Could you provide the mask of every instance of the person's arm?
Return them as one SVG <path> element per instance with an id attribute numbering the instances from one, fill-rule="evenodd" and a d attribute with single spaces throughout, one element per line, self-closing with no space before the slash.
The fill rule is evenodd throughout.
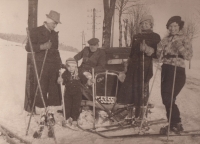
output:
<path id="1" fill-rule="evenodd" d="M 102 50 L 100 54 L 100 56 L 98 60 L 97 66 L 93 68 L 95 69 L 94 70 L 95 72 L 105 70 L 106 60 L 106 55 L 104 51 Z"/>
<path id="2" fill-rule="evenodd" d="M 39 34 L 40 34 L 38 29 L 36 28 L 34 28 L 30 30 L 30 38 L 33 50 L 33 52 L 40 52 L 42 50 L 50 49 L 52 44 L 50 41 L 46 42 L 47 43 L 40 44 L 38 38 Z M 29 41 L 28 41 L 25 47 L 25 49 L 28 51 L 26 52 L 31 52 L 31 47 L 30 49 Z"/>
<path id="3" fill-rule="evenodd" d="M 67 81 L 67 70 L 65 70 L 62 75 L 61 78 L 62 76 L 63 82 L 62 84 L 65 85 Z"/>
<path id="4" fill-rule="evenodd" d="M 159 35 L 158 34 L 154 34 L 156 35 L 152 38 L 153 43 L 150 45 L 147 44 L 149 43 L 145 44 L 145 51 L 143 52 L 145 52 L 147 56 L 151 56 L 155 58 L 158 58 L 156 57 L 157 45 L 160 41 L 161 40 Z"/>
<path id="5" fill-rule="evenodd" d="M 83 52 L 85 48 L 84 49 L 74 56 L 74 59 L 78 62 L 82 57 L 83 59 Z"/>
<path id="6" fill-rule="evenodd" d="M 182 44 L 179 45 L 177 49 L 178 49 L 178 53 L 184 57 L 184 59 L 188 60 L 192 60 L 191 59 L 193 55 L 193 51 L 191 41 L 188 37 L 185 37 L 182 43 Z"/>
<path id="7" fill-rule="evenodd" d="M 29 33 L 30 34 L 30 38 L 32 45 L 34 53 L 35 52 L 40 52 L 40 45 L 38 43 L 38 30 L 36 28 L 32 28 L 34 29 L 31 29 Z M 31 47 L 30 49 L 29 41 L 27 41 L 25 48 L 27 52 L 31 52 Z"/>
<path id="8" fill-rule="evenodd" d="M 163 53 L 163 51 L 165 47 L 168 43 L 168 40 L 169 39 L 165 38 L 161 40 L 157 45 L 156 55 L 158 59 L 162 59 Z"/>
<path id="9" fill-rule="evenodd" d="M 80 79 L 82 84 L 85 85 L 86 84 L 88 80 L 84 74 L 81 72 L 83 71 L 79 72 L 78 71 L 79 77 Z"/>

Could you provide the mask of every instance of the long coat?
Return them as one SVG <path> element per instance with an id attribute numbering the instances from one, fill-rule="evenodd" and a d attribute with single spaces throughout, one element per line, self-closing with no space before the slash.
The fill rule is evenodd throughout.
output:
<path id="1" fill-rule="evenodd" d="M 138 98 L 139 100 L 142 94 L 142 90 L 143 72 L 143 52 L 140 51 L 140 42 L 141 44 L 144 39 L 146 44 L 154 49 L 154 53 L 150 56 L 145 55 L 144 53 L 144 83 L 148 85 L 149 80 L 152 78 L 153 74 L 153 66 L 152 57 L 156 58 L 156 54 L 157 44 L 158 44 L 160 40 L 160 36 L 152 31 L 149 31 L 145 33 L 140 33 L 134 36 L 132 40 L 132 44 L 131 51 L 128 62 L 128 68 L 126 73 L 126 77 L 124 83 L 122 83 L 121 87 L 120 87 L 118 95 L 118 100 L 117 98 L 118 103 L 128 104 L 132 104 L 133 102 L 136 106 L 141 104 L 138 104 Z"/>
<path id="2" fill-rule="evenodd" d="M 104 51 L 103 50 L 99 48 L 90 56 L 89 56 L 91 52 L 90 53 L 90 49 L 89 47 L 85 47 L 83 50 L 74 56 L 75 60 L 77 61 L 83 58 L 83 59 L 82 63 L 80 67 L 83 70 L 90 71 L 91 73 L 91 68 L 94 68 L 94 71 L 97 72 L 101 71 L 105 69 L 106 60 L 106 56 Z"/>
<path id="3" fill-rule="evenodd" d="M 38 73 L 39 77 L 41 72 L 42 66 L 42 62 L 43 64 L 45 54 L 45 50 L 40 50 L 40 45 L 50 41 L 52 44 L 51 48 L 48 51 L 44 65 L 42 75 L 40 81 L 42 92 L 46 106 L 54 106 L 61 105 L 61 92 L 59 84 L 57 84 L 57 80 L 59 72 L 60 67 L 62 63 L 58 49 L 58 43 L 59 45 L 58 38 L 58 32 L 52 31 L 51 32 L 43 25 L 41 26 L 36 28 L 31 29 L 30 32 L 30 37 L 32 44 Z M 40 94 L 39 89 L 37 94 L 35 106 L 42 107 L 44 107 Z M 29 97 L 26 94 L 25 98 L 25 102 L 24 106 L 26 110 L 27 106 L 28 105 L 32 105 L 33 103 L 34 97 Z M 37 81 L 36 76 L 34 71 L 34 89 L 35 89 L 34 93 L 35 93 L 37 85 Z M 31 51 L 30 47 L 28 42 L 25 48 L 27 52 L 31 52 Z"/>

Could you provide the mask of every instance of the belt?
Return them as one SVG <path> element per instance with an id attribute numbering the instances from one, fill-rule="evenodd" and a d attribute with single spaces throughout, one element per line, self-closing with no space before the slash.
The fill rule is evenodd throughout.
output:
<path id="1" fill-rule="evenodd" d="M 168 58 L 166 59 L 172 58 L 176 58 L 176 55 L 172 55 L 166 54 L 168 55 L 164 55 L 163 58 Z M 185 59 L 184 58 L 182 55 L 178 55 L 178 59 L 179 58 Z"/>

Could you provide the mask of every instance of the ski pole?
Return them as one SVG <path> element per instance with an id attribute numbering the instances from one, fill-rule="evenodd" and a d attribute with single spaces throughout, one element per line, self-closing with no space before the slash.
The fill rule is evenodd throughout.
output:
<path id="1" fill-rule="evenodd" d="M 144 114 L 143 116 L 144 108 L 144 50 L 142 53 L 142 107 L 140 104 L 140 118 L 142 118 L 143 119 Z M 142 44 L 142 48 L 144 48 L 145 40 L 143 40 Z"/>
<path id="2" fill-rule="evenodd" d="M 34 97 L 33 106 L 32 104 L 31 114 L 29 118 L 28 127 L 27 125 L 26 135 L 28 135 L 28 131 L 29 131 L 30 124 L 34 109 L 35 105 L 36 98 L 38 91 L 38 87 L 39 89 L 38 84 L 36 90 Z M 48 48 L 45 52 L 45 54 L 42 65 L 39 79 L 41 80 L 42 75 L 44 66 L 46 59 L 47 54 L 48 52 Z"/>
<path id="3" fill-rule="evenodd" d="M 93 125 L 93 129 L 95 129 L 95 104 L 96 98 L 94 93 L 96 92 L 94 92 L 95 86 L 94 88 L 95 84 L 93 82 L 92 86 L 93 100 L 93 114 L 94 120 Z M 92 68 L 92 80 L 94 80 L 94 68 Z"/>
<path id="4" fill-rule="evenodd" d="M 64 96 L 65 94 L 65 90 L 67 89 L 64 89 L 64 93 L 62 93 L 62 83 L 60 83 L 61 90 L 62 102 L 63 112 L 64 120 L 66 120 L 65 106 Z M 61 72 L 60 70 L 59 76 L 61 76 Z"/>
<path id="5" fill-rule="evenodd" d="M 162 50 L 161 55 L 159 57 L 156 70 L 153 78 L 152 84 L 150 89 L 149 96 L 147 102 L 147 104 L 145 105 L 147 105 L 144 110 L 143 116 L 144 118 L 144 116 L 147 111 L 149 102 L 153 87 L 157 73 L 160 61 L 161 61 L 162 55 L 163 50 Z M 142 119 L 139 130 L 139 134 L 141 131 L 142 127 L 144 120 L 145 119 Z M 163 46 L 161 42 L 160 43 L 162 48 L 163 48 Z"/>
<path id="6" fill-rule="evenodd" d="M 45 113 L 46 111 L 46 104 L 45 104 L 43 95 L 40 83 L 38 75 L 38 72 L 36 64 L 35 56 L 34 56 L 32 44 L 29 32 L 28 28 L 26 29 L 27 31 L 28 39 L 30 47 L 33 60 L 33 63 L 36 77 L 39 90 L 43 104 L 45 108 Z"/>
<path id="7" fill-rule="evenodd" d="M 174 73 L 173 82 L 172 91 L 171 100 L 170 109 L 169 122 L 168 130 L 167 135 L 167 142 L 169 138 L 169 133 L 171 121 L 172 110 L 172 106 L 174 95 L 174 93 L 175 81 L 176 75 L 177 65 L 178 53 L 177 51 L 175 64 Z"/>

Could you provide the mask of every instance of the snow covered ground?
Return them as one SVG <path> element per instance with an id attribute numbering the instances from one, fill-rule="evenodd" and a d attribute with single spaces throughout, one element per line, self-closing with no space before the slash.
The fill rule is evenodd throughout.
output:
<path id="1" fill-rule="evenodd" d="M 25 88 L 26 66 L 26 52 L 24 46 L 16 43 L 10 42 L 0 39 L 0 74 L 1 78 L 0 85 L 0 124 L 5 126 L 27 139 L 34 143 L 39 143 L 47 144 L 54 143 L 53 139 L 51 139 L 46 136 L 45 132 L 40 140 L 33 139 L 32 136 L 37 127 L 37 117 L 33 117 L 30 128 L 28 136 L 25 136 L 25 133 L 28 122 L 28 118 L 27 113 L 23 112 L 24 98 Z M 192 60 L 192 68 L 190 69 L 187 68 L 187 81 L 185 86 L 181 92 L 178 97 L 177 102 L 180 108 L 183 124 L 185 129 L 200 129 L 200 112 L 199 114 L 200 106 L 200 59 Z M 60 121 L 58 121 L 55 130 L 56 136 L 58 143 L 63 144 L 67 143 L 80 144 L 102 144 L 100 143 L 109 144 L 127 144 L 131 143 L 146 144 L 158 144 L 163 143 L 162 140 L 166 140 L 166 138 L 145 138 L 139 139 L 129 138 L 107 139 L 100 137 L 96 135 L 81 131 L 74 131 L 67 129 L 62 128 Z M 160 70 L 158 70 L 155 79 L 150 101 L 155 104 L 155 108 L 152 111 L 148 119 L 154 119 L 165 118 L 165 111 L 161 101 L 160 92 Z M 196 144 L 200 144 L 200 137 L 170 137 L 173 141 L 172 144 L 189 144 L 191 143 Z M 64 51 L 60 51 L 63 63 L 69 57 L 73 57 L 75 53 Z M 1 137 L 0 139 L 0 144 L 6 143 Z M 153 127 L 155 131 L 159 130 L 159 126 Z M 157 64 L 155 64 L 154 71 L 155 73 Z M 127 132 L 131 133 L 133 131 L 131 129 Z M 55 118 L 59 120 L 59 115 Z M 123 130 L 119 133 L 125 133 Z"/>

